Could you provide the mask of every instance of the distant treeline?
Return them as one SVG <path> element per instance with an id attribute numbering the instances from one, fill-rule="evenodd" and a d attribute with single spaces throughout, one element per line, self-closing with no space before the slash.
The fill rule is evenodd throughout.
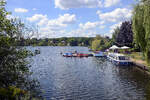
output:
<path id="1" fill-rule="evenodd" d="M 22 46 L 90 46 L 94 38 L 95 37 L 64 37 L 60 38 L 51 38 L 39 39 L 35 38 L 29 39 L 25 39 L 21 38 L 21 39 L 17 41 L 17 45 Z"/>

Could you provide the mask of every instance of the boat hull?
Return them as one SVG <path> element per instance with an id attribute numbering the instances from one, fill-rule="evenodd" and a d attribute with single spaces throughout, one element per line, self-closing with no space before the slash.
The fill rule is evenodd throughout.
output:
<path id="1" fill-rule="evenodd" d="M 93 54 L 94 57 L 106 57 L 106 55 L 97 54 Z"/>
<path id="2" fill-rule="evenodd" d="M 86 54 L 77 54 L 77 57 L 88 57 L 90 55 Z"/>
<path id="3" fill-rule="evenodd" d="M 124 66 L 129 66 L 133 64 L 132 62 L 128 61 L 124 62 L 118 61 L 113 61 L 115 65 Z"/>
<path id="4" fill-rule="evenodd" d="M 120 66 L 128 66 L 133 65 L 133 62 L 129 60 L 118 60 L 111 58 L 113 57 L 107 56 L 107 59 L 113 63 L 114 64 Z"/>
<path id="5" fill-rule="evenodd" d="M 92 55 L 86 54 L 74 53 L 72 54 L 66 53 L 62 55 L 65 57 L 88 57 Z"/>
<path id="6" fill-rule="evenodd" d="M 112 59 L 107 57 L 109 61 L 110 61 L 114 64 L 120 66 L 128 66 L 133 65 L 133 62 L 127 61 L 123 61 L 125 62 L 114 60 Z"/>
<path id="7" fill-rule="evenodd" d="M 106 57 L 106 55 L 102 52 L 97 52 L 92 54 L 94 55 L 92 56 L 97 57 Z"/>

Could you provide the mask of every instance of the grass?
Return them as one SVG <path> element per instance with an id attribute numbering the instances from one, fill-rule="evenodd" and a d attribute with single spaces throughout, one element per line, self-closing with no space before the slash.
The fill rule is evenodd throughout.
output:
<path id="1" fill-rule="evenodd" d="M 127 55 L 130 56 L 132 61 L 142 64 L 146 66 L 148 66 L 148 64 L 147 64 L 145 59 L 142 53 L 140 52 L 133 52 L 130 54 Z"/>

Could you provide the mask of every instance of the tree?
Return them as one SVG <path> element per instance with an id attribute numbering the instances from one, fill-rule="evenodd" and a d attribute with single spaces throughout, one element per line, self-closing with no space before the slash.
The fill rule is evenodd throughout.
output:
<path id="1" fill-rule="evenodd" d="M 92 42 L 91 47 L 92 50 L 104 50 L 110 47 L 112 42 L 109 40 L 109 38 L 102 37 L 99 35 L 98 34 Z"/>
<path id="2" fill-rule="evenodd" d="M 120 30 L 120 27 L 116 27 L 118 28 L 115 28 L 113 33 L 112 34 L 112 41 L 115 43 Z"/>
<path id="3" fill-rule="evenodd" d="M 150 5 L 149 7 L 150 3 L 150 0 L 143 0 L 138 3 L 140 4 L 137 4 L 134 8 L 133 19 L 132 17 L 133 22 L 132 26 L 134 34 L 134 39 L 135 43 L 137 43 L 140 47 L 145 56 L 145 57 L 147 61 L 147 63 L 150 63 Z"/>
<path id="4" fill-rule="evenodd" d="M 31 52 L 26 50 L 26 49 L 19 47 L 16 45 L 16 41 L 20 39 L 23 32 L 23 31 L 19 30 L 22 29 L 22 25 L 23 25 L 20 21 L 16 21 L 16 19 L 8 19 L 7 16 L 9 14 L 5 9 L 5 2 L 3 1 L 1 2 L 0 3 L 0 98 L 3 100 L 16 100 L 17 98 L 19 99 L 28 94 L 30 94 L 32 97 L 36 92 L 37 94 L 36 89 L 37 84 L 36 81 L 32 80 L 29 79 L 30 75 L 29 68 L 30 67 L 28 63 L 25 58 L 26 58 L 29 56 L 31 56 Z M 28 98 L 27 100 L 29 100 Z"/>
<path id="5" fill-rule="evenodd" d="M 116 29 L 114 33 L 113 37 L 115 41 L 116 44 L 117 42 L 117 45 L 124 46 L 124 45 L 132 47 L 133 40 L 133 36 L 132 27 L 131 28 L 132 25 L 130 21 L 126 21 L 122 23 L 121 27 Z"/>
<path id="6" fill-rule="evenodd" d="M 92 41 L 92 47 L 91 45 L 92 49 L 93 50 L 99 50 L 100 44 L 100 40 L 94 39 L 96 40 Z"/>

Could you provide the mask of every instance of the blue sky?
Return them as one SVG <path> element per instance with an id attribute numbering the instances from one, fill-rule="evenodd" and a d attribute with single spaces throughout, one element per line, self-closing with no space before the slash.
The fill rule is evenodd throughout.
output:
<path id="1" fill-rule="evenodd" d="M 6 6 L 7 10 L 12 12 L 12 13 L 11 17 L 18 17 L 22 19 L 25 22 L 32 25 L 38 26 L 39 30 L 39 34 L 34 34 L 33 37 L 43 38 L 72 37 L 90 37 L 99 34 L 103 36 L 108 35 L 110 37 L 115 27 L 120 26 L 123 21 L 131 19 L 133 6 L 135 4 L 135 0 L 7 0 L 7 4 Z"/>

